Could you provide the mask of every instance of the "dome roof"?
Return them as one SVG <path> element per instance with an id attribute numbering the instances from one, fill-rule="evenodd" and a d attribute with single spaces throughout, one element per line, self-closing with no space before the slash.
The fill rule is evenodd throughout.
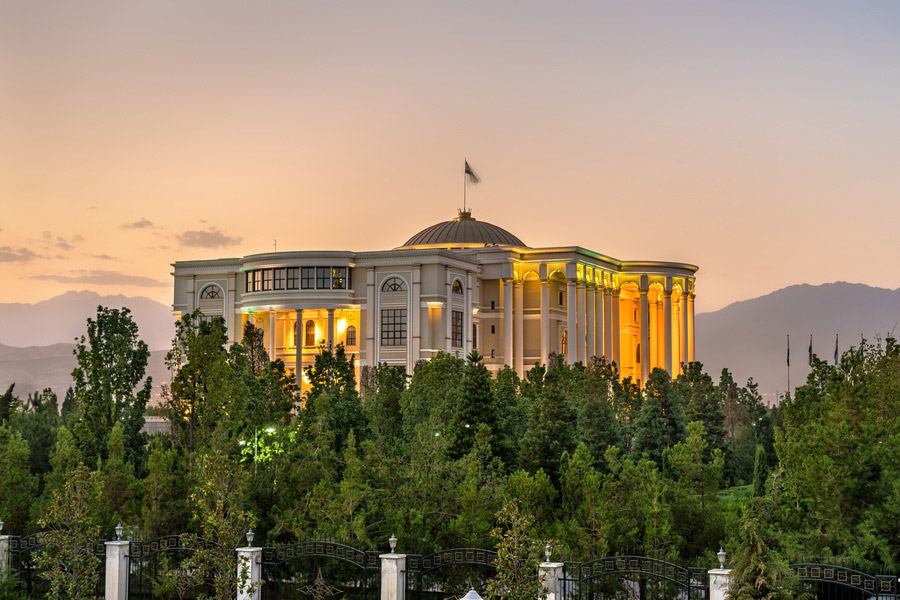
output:
<path id="1" fill-rule="evenodd" d="M 459 211 L 458 217 L 452 220 L 433 225 L 412 236 L 401 248 L 421 246 L 444 247 L 474 247 L 490 245 L 519 246 L 527 247 L 520 239 L 504 229 L 490 223 L 478 221 L 471 216 L 471 211 Z"/>

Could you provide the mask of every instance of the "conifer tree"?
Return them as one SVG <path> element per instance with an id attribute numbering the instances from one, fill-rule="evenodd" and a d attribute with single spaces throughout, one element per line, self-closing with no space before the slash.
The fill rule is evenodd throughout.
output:
<path id="1" fill-rule="evenodd" d="M 541 562 L 545 544 L 543 540 L 533 537 L 533 517 L 521 511 L 517 502 L 513 500 L 506 503 L 498 515 L 499 526 L 490 532 L 497 542 L 497 573 L 487 586 L 485 593 L 488 600 L 544 600 L 548 594 L 541 581 L 539 566 Z"/>
<path id="2" fill-rule="evenodd" d="M 651 373 L 644 390 L 644 398 L 640 414 L 635 422 L 635 430 L 633 452 L 636 457 L 646 453 L 658 466 L 662 466 L 662 455 L 664 450 L 685 439 L 686 435 L 686 424 L 683 411 L 678 400 L 672 392 L 670 375 L 663 369 L 655 368 Z"/>
<path id="3" fill-rule="evenodd" d="M 147 476 L 142 482 L 144 493 L 141 510 L 143 533 L 144 539 L 151 539 L 176 532 L 186 532 L 190 514 L 188 499 L 187 462 L 183 454 L 176 448 L 171 447 L 165 438 L 153 436 L 147 462 Z"/>
<path id="4" fill-rule="evenodd" d="M 62 427 L 58 430 L 55 445 L 49 460 L 51 468 L 45 479 L 45 485 L 41 501 L 36 503 L 33 515 L 37 518 L 41 517 L 54 492 L 64 489 L 66 482 L 70 475 L 82 462 L 82 455 L 76 445 L 72 434 L 66 427 Z"/>
<path id="5" fill-rule="evenodd" d="M 572 451 L 575 447 L 574 418 L 565 392 L 567 382 L 568 368 L 561 357 L 556 357 L 555 361 L 545 375 L 540 396 L 532 411 L 528 429 L 521 443 L 521 465 L 528 471 L 533 473 L 541 468 L 555 485 L 559 484 L 560 477 L 560 461 L 563 453 Z"/>
<path id="6" fill-rule="evenodd" d="M 13 392 L 15 387 L 15 383 L 12 383 L 7 389 L 5 393 L 0 396 L 0 424 L 7 423 L 18 405 L 20 401 L 15 396 Z"/>
<path id="7" fill-rule="evenodd" d="M 0 513 L 5 521 L 4 531 L 8 534 L 20 535 L 28 532 L 31 508 L 37 493 L 37 477 L 32 475 L 29 469 L 29 444 L 18 431 L 12 431 L 5 425 L 0 424 L 0 489 L 7 492 L 0 495 Z"/>
<path id="8" fill-rule="evenodd" d="M 463 372 L 462 393 L 448 431 L 451 438 L 450 457 L 457 459 L 472 451 L 477 430 L 484 425 L 493 438 L 497 429 L 497 407 L 494 398 L 490 373 L 482 362 L 483 357 L 474 348 L 467 357 L 467 361 Z"/>
<path id="9" fill-rule="evenodd" d="M 133 504 L 136 496 L 136 480 L 133 465 L 126 460 L 123 429 L 121 423 L 116 423 L 111 432 L 108 440 L 107 459 L 101 462 L 101 478 L 104 490 L 103 519 L 101 526 L 110 531 L 118 523 L 126 524 L 135 517 L 136 508 Z"/>
<path id="10" fill-rule="evenodd" d="M 717 391 L 712 378 L 703 371 L 703 365 L 699 362 L 694 361 L 685 364 L 682 372 L 673 382 L 673 392 L 679 399 L 680 404 L 684 407 L 687 422 L 701 422 L 704 427 L 706 441 L 710 452 L 716 449 L 724 449 L 725 443 L 724 410 L 721 396 Z"/>
<path id="11" fill-rule="evenodd" d="M 768 474 L 768 468 L 765 448 L 761 444 L 757 444 L 756 450 L 753 479 L 753 497 L 760 497 L 765 496 L 765 485 Z"/>

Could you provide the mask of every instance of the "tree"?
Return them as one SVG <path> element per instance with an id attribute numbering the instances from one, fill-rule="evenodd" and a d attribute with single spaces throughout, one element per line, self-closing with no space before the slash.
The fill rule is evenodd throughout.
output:
<path id="1" fill-rule="evenodd" d="M 6 521 L 6 533 L 19 534 L 27 533 L 30 517 L 30 511 L 38 490 L 37 477 L 31 474 L 29 468 L 29 444 L 18 431 L 11 431 L 7 426 L 0 424 L 0 490 L 6 490 L 5 494 L 0 494 L 0 513 Z"/>
<path id="2" fill-rule="evenodd" d="M 725 443 L 724 410 L 721 396 L 718 392 L 711 377 L 703 371 L 703 364 L 693 361 L 683 365 L 683 371 L 673 382 L 672 389 L 674 394 L 679 398 L 679 402 L 684 408 L 685 415 L 688 422 L 698 421 L 703 424 L 707 446 L 710 452 L 716 449 L 724 449 Z"/>
<path id="3" fill-rule="evenodd" d="M 255 376 L 260 376 L 269 362 L 269 355 L 265 348 L 264 341 L 264 333 L 262 329 L 256 327 L 253 322 L 248 320 L 244 325 L 242 345 L 246 350 L 251 373 Z"/>
<path id="4" fill-rule="evenodd" d="M 450 457 L 457 459 L 469 453 L 473 449 L 476 433 L 482 425 L 486 427 L 489 434 L 493 436 L 497 430 L 497 408 L 492 389 L 490 373 L 482 362 L 483 357 L 474 348 L 467 357 L 467 361 L 463 372 L 462 391 L 461 397 L 448 428 L 451 438 Z"/>
<path id="5" fill-rule="evenodd" d="M 147 476 L 142 482 L 144 490 L 141 512 L 144 539 L 151 539 L 176 532 L 187 531 L 190 512 L 188 497 L 187 462 L 183 453 L 168 444 L 165 438 L 153 436 L 147 462 Z"/>
<path id="6" fill-rule="evenodd" d="M 541 581 L 539 566 L 542 560 L 544 542 L 533 537 L 533 516 L 521 513 L 516 500 L 510 500 L 503 507 L 498 516 L 499 525 L 490 533 L 497 542 L 496 575 L 489 582 L 485 592 L 488 600 L 498 599 L 509 600 L 543 600 L 548 594 Z"/>
<path id="7" fill-rule="evenodd" d="M 0 395 L 0 424 L 7 423 L 19 404 L 19 400 L 14 394 L 15 383 L 12 383 L 4 394 Z"/>
<path id="8" fill-rule="evenodd" d="M 60 426 L 60 417 L 57 411 L 57 398 L 50 388 L 46 388 L 40 393 L 29 394 L 23 408 L 11 416 L 11 428 L 20 432 L 28 442 L 30 449 L 30 468 L 32 473 L 41 478 L 50 471 L 49 457 L 57 436 L 57 431 Z"/>
<path id="9" fill-rule="evenodd" d="M 83 453 L 85 463 L 94 468 L 100 458 L 104 458 L 109 435 L 116 422 L 122 421 L 127 459 L 134 464 L 142 464 L 146 438 L 141 432 L 144 422 L 144 411 L 149 400 L 152 386 L 151 378 L 143 379 L 150 354 L 147 344 L 139 339 L 137 326 L 127 308 L 115 309 L 98 306 L 96 319 L 87 319 L 87 333 L 78 340 L 74 353 L 78 364 L 72 373 L 77 414 L 71 431 Z"/>
<path id="10" fill-rule="evenodd" d="M 527 430 L 521 444 L 521 464 L 527 471 L 534 472 L 541 468 L 550 478 L 556 486 L 560 479 L 560 460 L 564 452 L 571 452 L 575 447 L 574 426 L 574 416 L 566 395 L 568 368 L 561 357 L 557 356 L 545 375 L 539 399 L 532 412 Z"/>
<path id="11" fill-rule="evenodd" d="M 333 351 L 322 347 L 320 352 L 316 357 L 314 365 L 305 367 L 304 372 L 310 384 L 310 388 L 305 397 L 301 418 L 304 424 L 309 427 L 317 426 L 320 431 L 326 430 L 333 435 L 334 451 L 337 456 L 342 455 L 350 432 L 355 431 L 357 440 L 365 440 L 368 436 L 368 425 L 359 394 L 356 389 L 354 358 L 347 356 L 343 344 L 338 344 Z"/>
<path id="12" fill-rule="evenodd" d="M 765 485 L 768 474 L 768 468 L 766 454 L 764 447 L 759 443 L 756 448 L 756 452 L 754 465 L 753 484 L 753 497 L 761 497 L 765 495 Z"/>
<path id="13" fill-rule="evenodd" d="M 82 464 L 82 456 L 70 431 L 65 427 L 61 427 L 58 431 L 54 448 L 50 455 L 49 461 L 51 468 L 46 477 L 42 500 L 35 505 L 34 515 L 37 519 L 43 515 L 44 510 L 52 499 L 54 493 L 65 489 L 66 482 L 72 472 Z"/>
<path id="14" fill-rule="evenodd" d="M 754 504 L 744 509 L 740 529 L 739 544 L 732 567 L 732 586 L 728 596 L 730 600 L 795 600 L 798 590 L 787 563 L 772 547 L 772 542 L 765 533 L 764 526 L 760 519 L 760 504 Z"/>
<path id="15" fill-rule="evenodd" d="M 107 531 L 111 531 L 117 524 L 122 523 L 126 524 L 137 516 L 137 508 L 135 504 L 137 493 L 137 483 L 133 465 L 125 459 L 124 434 L 121 423 L 116 423 L 111 432 L 108 440 L 107 459 L 101 462 L 100 471 L 104 491 L 103 510 L 104 522 L 99 523 Z"/>
<path id="16" fill-rule="evenodd" d="M 585 444 L 595 464 L 602 469 L 605 469 L 604 455 L 608 447 L 621 444 L 621 430 L 613 409 L 613 396 L 616 385 L 614 367 L 603 358 L 598 359 L 594 357 L 588 370 L 587 391 L 577 405 L 577 439 Z"/>
<path id="17" fill-rule="evenodd" d="M 407 376 L 405 367 L 398 365 L 389 365 L 382 363 L 370 370 L 370 383 L 363 388 L 365 393 L 363 407 L 376 440 L 380 440 L 379 444 L 385 446 L 393 439 L 401 437 L 400 429 L 402 416 L 401 405 L 401 399 L 407 383 Z"/>
<path id="18" fill-rule="evenodd" d="M 664 369 L 656 368 L 651 372 L 644 390 L 644 399 L 640 413 L 634 425 L 634 436 L 633 455 L 638 456 L 645 452 L 657 465 L 662 466 L 662 455 L 664 450 L 685 439 L 686 435 L 686 427 L 684 414 L 677 398 L 672 392 L 671 380 L 669 374 Z"/>

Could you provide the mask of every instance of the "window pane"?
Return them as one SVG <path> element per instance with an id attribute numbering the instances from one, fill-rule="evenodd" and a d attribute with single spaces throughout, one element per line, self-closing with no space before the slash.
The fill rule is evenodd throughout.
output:
<path id="1" fill-rule="evenodd" d="M 268 291 L 272 290 L 273 280 L 273 269 L 263 269 L 262 272 L 262 291 Z"/>
<path id="2" fill-rule="evenodd" d="M 314 289 L 314 267 L 302 267 L 301 272 L 301 289 Z"/>
<path id="3" fill-rule="evenodd" d="M 330 276 L 330 268 L 326 267 L 316 267 L 316 289 L 330 289 L 331 285 Z"/>
<path id="4" fill-rule="evenodd" d="M 407 320 L 407 309 L 383 309 L 381 312 L 381 342 L 383 346 L 401 346 L 406 344 Z"/>
<path id="5" fill-rule="evenodd" d="M 346 289 L 346 267 L 336 267 L 331 269 L 332 285 L 333 289 Z"/>
<path id="6" fill-rule="evenodd" d="M 274 285 L 273 289 L 277 290 L 281 290 L 285 289 L 285 268 L 274 269 Z"/>
<path id="7" fill-rule="evenodd" d="M 463 313 L 460 311 L 452 311 L 451 334 L 452 332 L 452 346 L 457 347 L 462 347 L 463 343 Z"/>
<path id="8" fill-rule="evenodd" d="M 346 346 L 356 346 L 356 328 L 353 326 L 349 326 L 346 331 Z"/>
<path id="9" fill-rule="evenodd" d="M 286 289 L 298 289 L 299 283 L 299 268 L 293 267 L 295 268 L 287 268 L 287 278 Z"/>

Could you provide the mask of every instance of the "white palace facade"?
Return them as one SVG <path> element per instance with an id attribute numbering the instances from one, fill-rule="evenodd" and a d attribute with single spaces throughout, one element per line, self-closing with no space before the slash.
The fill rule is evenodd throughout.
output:
<path id="1" fill-rule="evenodd" d="M 320 347 L 343 344 L 361 367 L 379 364 L 402 365 L 411 373 L 416 363 L 443 351 L 463 356 L 476 347 L 492 371 L 510 364 L 520 376 L 536 363 L 546 363 L 551 353 L 562 354 L 570 364 L 602 355 L 617 364 L 622 375 L 643 384 L 654 366 L 677 376 L 680 364 L 694 359 L 694 286 L 697 267 L 686 263 L 651 261 L 623 261 L 577 246 L 532 248 L 507 231 L 461 211 L 455 219 L 422 230 L 397 249 L 378 251 L 287 251 L 211 260 L 174 262 L 174 315 L 179 316 L 199 309 L 205 317 L 223 316 L 230 342 L 239 342 L 245 322 L 252 322 L 264 332 L 264 343 L 273 359 L 281 359 L 290 370 L 313 364 Z"/>

